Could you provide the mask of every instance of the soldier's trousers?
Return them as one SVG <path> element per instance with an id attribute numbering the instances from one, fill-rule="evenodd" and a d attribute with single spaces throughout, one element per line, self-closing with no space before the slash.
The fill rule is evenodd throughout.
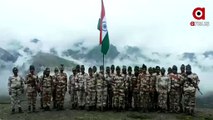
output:
<path id="1" fill-rule="evenodd" d="M 184 91 L 184 112 L 191 114 L 195 113 L 194 112 L 195 104 L 195 93 L 197 92 L 193 91 Z"/>
<path id="2" fill-rule="evenodd" d="M 140 91 L 140 109 L 141 107 L 143 111 L 147 111 L 149 106 L 150 100 L 149 92 L 147 91 Z"/>
<path id="3" fill-rule="evenodd" d="M 102 108 L 106 107 L 107 97 L 107 88 L 103 88 L 105 89 L 97 89 L 97 106 L 96 104 L 97 108 L 99 108 L 101 107 Z"/>
<path id="4" fill-rule="evenodd" d="M 87 105 L 86 103 L 87 107 L 95 107 L 96 105 L 96 91 L 92 90 L 89 90 L 87 95 L 86 98 Z"/>
<path id="5" fill-rule="evenodd" d="M 77 91 L 73 89 L 72 88 L 70 96 L 71 100 L 70 103 L 71 101 L 72 108 L 75 107 L 77 107 L 78 102 Z"/>
<path id="6" fill-rule="evenodd" d="M 51 101 L 51 90 L 52 92 L 51 87 L 43 87 L 43 96 L 42 94 L 43 100 L 43 107 L 50 107 Z"/>
<path id="7" fill-rule="evenodd" d="M 174 90 L 170 92 L 170 111 L 173 112 L 177 113 L 180 112 L 180 92 L 179 92 L 175 90 Z"/>
<path id="8" fill-rule="evenodd" d="M 107 107 L 110 109 L 112 109 L 113 99 L 113 91 L 112 90 L 108 90 L 108 91 L 107 95 L 108 93 L 107 98 Z"/>
<path id="9" fill-rule="evenodd" d="M 139 105 L 140 101 L 140 98 L 139 91 L 133 91 L 132 103 L 132 107 L 135 109 L 138 109 L 140 106 L 139 107 L 140 103 Z"/>
<path id="10" fill-rule="evenodd" d="M 11 97 L 10 95 L 11 101 L 11 108 L 14 109 L 15 109 L 16 105 L 17 107 L 21 107 L 21 89 L 12 89 L 11 92 Z"/>
<path id="11" fill-rule="evenodd" d="M 58 107 L 63 107 L 64 103 L 65 93 L 65 88 L 63 87 L 61 88 L 57 88 L 56 91 L 56 102 Z"/>
<path id="12" fill-rule="evenodd" d="M 167 91 L 161 91 L 160 93 L 159 91 L 158 102 L 158 106 L 159 106 L 161 110 L 167 110 L 168 109 L 167 104 Z"/>
<path id="13" fill-rule="evenodd" d="M 27 94 L 28 102 L 28 106 L 30 106 L 35 107 L 36 105 L 36 100 L 37 94 L 34 90 L 33 92 L 28 92 Z"/>
<path id="14" fill-rule="evenodd" d="M 125 104 L 124 99 L 125 101 L 125 95 L 123 90 L 117 90 L 117 93 L 114 94 L 114 106 L 113 104 L 114 108 L 120 108 L 124 109 L 125 108 Z"/>
<path id="15" fill-rule="evenodd" d="M 78 103 L 78 107 L 84 107 L 85 106 L 85 102 L 86 98 L 85 91 L 83 90 L 79 90 L 77 91 Z"/>
<path id="16" fill-rule="evenodd" d="M 56 89 L 53 89 L 52 96 L 53 103 L 53 107 L 56 107 L 57 102 L 56 101 Z"/>

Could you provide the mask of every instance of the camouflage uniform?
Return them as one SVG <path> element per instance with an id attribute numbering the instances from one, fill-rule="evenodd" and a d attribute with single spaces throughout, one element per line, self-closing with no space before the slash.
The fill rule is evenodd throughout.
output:
<path id="1" fill-rule="evenodd" d="M 22 94 L 24 90 L 24 86 L 23 79 L 22 77 L 18 75 L 19 76 L 12 75 L 14 76 L 10 76 L 8 80 L 8 87 L 11 100 L 11 107 L 13 112 L 15 112 L 15 108 L 16 104 L 19 109 L 20 112 L 21 108 L 21 94 Z"/>
<path id="2" fill-rule="evenodd" d="M 87 79 L 86 83 L 87 81 L 86 86 L 87 86 L 86 93 L 87 91 L 86 101 L 87 103 L 86 104 L 88 109 L 92 109 L 93 108 L 94 109 L 96 105 L 96 81 L 95 76 L 92 75 L 94 74 L 90 75 L 87 77 Z"/>
<path id="3" fill-rule="evenodd" d="M 149 108 L 152 110 L 156 110 L 157 108 L 157 102 L 155 102 L 159 100 L 156 99 L 156 83 L 157 79 L 161 76 L 159 75 L 158 75 L 155 73 L 151 74 L 153 73 L 149 74 L 150 76 L 150 90 L 148 91 L 150 91 L 149 95 L 150 93 L 150 104 Z"/>
<path id="4" fill-rule="evenodd" d="M 176 112 L 176 113 L 180 112 L 181 108 L 180 107 L 180 103 L 181 99 L 180 101 L 181 91 L 181 76 L 178 74 L 171 73 L 169 77 L 170 77 L 171 83 L 170 98 L 170 111 L 172 112 Z"/>
<path id="5" fill-rule="evenodd" d="M 97 108 L 103 110 L 105 107 L 106 109 L 107 95 L 107 83 L 105 79 L 103 74 L 102 73 L 98 73 L 96 76 L 96 80 L 97 84 L 96 83 L 97 98 Z"/>
<path id="6" fill-rule="evenodd" d="M 53 81 L 52 76 L 48 75 L 50 76 L 46 76 L 46 74 L 41 81 L 42 93 L 43 93 L 42 97 L 43 101 L 43 103 L 45 110 L 49 110 L 50 109 L 51 99 L 52 91 Z"/>
<path id="7" fill-rule="evenodd" d="M 56 82 L 56 96 L 57 108 L 58 110 L 62 110 L 63 109 L 65 94 L 67 90 L 67 74 L 65 73 L 61 73 L 61 72 L 57 75 Z"/>
<path id="8" fill-rule="evenodd" d="M 78 80 L 77 73 L 75 76 L 74 74 L 70 76 L 69 79 L 68 85 L 70 97 L 71 97 L 71 102 L 70 100 L 72 108 L 72 109 L 76 108 L 78 104 L 77 92 L 78 86 Z"/>
<path id="9" fill-rule="evenodd" d="M 136 110 L 138 110 L 140 106 L 140 103 L 139 105 L 140 101 L 140 96 L 139 92 L 140 94 L 139 90 L 140 86 L 139 76 L 138 75 L 134 75 L 131 80 L 132 82 L 133 97 L 132 100 L 132 107 Z"/>
<path id="10" fill-rule="evenodd" d="M 112 107 L 112 101 L 113 93 L 112 86 L 112 82 L 113 78 L 112 78 L 111 74 L 105 74 L 105 79 L 107 82 L 107 94 L 108 92 L 107 97 L 107 106 L 110 110 Z"/>
<path id="11" fill-rule="evenodd" d="M 52 93 L 53 107 L 54 108 L 56 108 L 57 101 L 56 100 L 56 93 L 57 79 L 58 74 L 58 70 L 56 67 L 55 72 L 55 73 L 56 74 L 52 75 L 53 83 L 52 89 L 53 89 Z"/>
<path id="12" fill-rule="evenodd" d="M 26 80 L 25 82 L 27 85 L 27 92 L 28 104 L 28 108 L 29 112 L 31 111 L 31 107 L 33 108 L 33 112 L 35 112 L 36 105 L 36 101 L 38 86 L 38 81 L 39 83 L 38 78 L 38 76 L 34 74 L 30 73 L 26 76 Z"/>
<path id="13" fill-rule="evenodd" d="M 156 83 L 156 89 L 159 95 L 158 98 L 158 105 L 162 111 L 168 110 L 167 103 L 167 95 L 170 90 L 170 80 L 168 76 L 166 75 L 164 75 L 160 77 L 161 78 L 157 80 Z"/>
<path id="14" fill-rule="evenodd" d="M 142 108 L 143 112 L 147 112 L 149 105 L 150 101 L 149 103 L 150 99 L 149 92 L 150 87 L 149 89 L 150 84 L 149 86 L 150 83 L 149 74 L 148 74 L 143 73 L 139 75 L 140 81 L 140 89 L 139 87 L 140 91 L 140 108 Z"/>
<path id="15" fill-rule="evenodd" d="M 196 88 L 200 80 L 199 79 L 197 75 L 198 74 L 192 73 L 188 75 L 187 74 L 186 79 L 183 85 L 183 89 L 184 95 L 183 93 L 184 101 L 184 111 L 189 114 L 193 114 L 194 113 L 195 103 Z"/>
<path id="16" fill-rule="evenodd" d="M 114 85 L 112 86 L 114 86 L 113 90 L 114 88 L 113 92 L 115 93 L 113 93 L 114 95 L 113 97 L 114 105 L 113 104 L 114 108 L 119 109 L 123 109 L 125 108 L 124 97 L 125 99 L 124 88 L 125 88 L 124 85 L 124 77 L 120 74 L 121 75 L 116 74 L 116 76 L 114 78 Z"/>
<path id="17" fill-rule="evenodd" d="M 132 108 L 132 91 L 133 93 L 132 86 L 132 80 L 131 82 L 133 75 L 131 74 L 127 74 L 127 77 L 125 87 L 127 88 L 125 88 L 127 91 L 127 96 L 125 97 L 127 97 L 126 101 L 127 99 L 126 103 L 127 101 L 127 107 L 126 105 L 127 109 Z"/>
<path id="18" fill-rule="evenodd" d="M 79 73 L 78 76 L 78 88 L 79 88 L 77 92 L 78 102 L 78 107 L 82 108 L 85 107 L 85 101 L 86 103 L 85 99 L 86 101 L 86 95 L 85 91 L 86 87 L 86 80 L 88 76 L 88 74 L 87 73 L 81 74 L 83 73 Z"/>

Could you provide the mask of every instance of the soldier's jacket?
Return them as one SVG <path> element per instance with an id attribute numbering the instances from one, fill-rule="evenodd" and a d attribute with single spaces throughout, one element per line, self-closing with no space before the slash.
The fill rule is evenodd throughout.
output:
<path id="1" fill-rule="evenodd" d="M 23 90 L 24 88 L 24 79 L 20 76 L 18 75 L 16 78 L 13 74 L 13 76 L 10 76 L 8 80 L 8 88 L 10 93 L 12 90 L 17 90 L 18 89 Z"/>
<path id="2" fill-rule="evenodd" d="M 52 75 L 53 83 L 53 90 L 57 89 L 56 88 L 57 82 L 56 83 L 57 79 L 58 73 L 54 73 L 56 74 Z"/>
<path id="3" fill-rule="evenodd" d="M 183 90 L 186 91 L 196 91 L 196 88 L 200 81 L 197 75 L 198 74 L 193 73 L 191 74 L 186 76 L 183 86 Z M 188 78 L 192 79 L 190 80 L 192 81 L 188 81 Z"/>
<path id="4" fill-rule="evenodd" d="M 28 73 L 25 80 L 25 84 L 27 84 L 27 92 L 35 92 L 39 90 L 38 82 L 39 84 L 38 76 L 34 74 L 29 73 L 29 75 Z"/>
<path id="5" fill-rule="evenodd" d="M 115 94 L 123 95 L 124 93 L 124 87 L 125 89 L 124 82 L 124 77 L 121 75 L 117 75 L 115 76 L 113 82 L 114 80 L 114 83 L 113 88 L 114 86 L 113 90 L 115 90 Z"/>
<path id="6" fill-rule="evenodd" d="M 96 81 L 95 76 L 92 75 L 91 77 L 90 74 L 87 78 L 86 82 L 86 86 L 87 86 L 86 92 L 95 92 L 96 90 Z"/>
<path id="7" fill-rule="evenodd" d="M 67 88 L 67 74 L 65 73 L 59 73 L 56 78 L 56 89 L 57 89 L 65 88 L 65 92 Z"/>
<path id="8" fill-rule="evenodd" d="M 170 90 L 170 83 L 171 85 L 170 81 L 169 76 L 165 75 L 163 76 L 161 76 L 158 80 L 157 78 L 156 84 L 156 88 L 157 92 L 161 92 L 159 93 L 164 92 L 169 92 Z"/>
<path id="9" fill-rule="evenodd" d="M 87 85 L 86 87 L 86 82 L 88 75 L 87 73 L 81 74 L 83 73 L 79 73 L 78 76 L 78 88 L 81 90 L 86 90 L 87 88 L 86 89 Z"/>
<path id="10" fill-rule="evenodd" d="M 78 89 L 78 78 L 77 74 L 75 75 L 70 75 L 68 84 L 68 88 L 71 92 Z"/>
<path id="11" fill-rule="evenodd" d="M 97 73 L 96 76 L 96 80 L 97 84 L 96 82 L 97 89 L 106 88 L 107 88 L 107 81 L 105 79 L 103 74 L 101 73 Z"/>
<path id="12" fill-rule="evenodd" d="M 160 77 L 160 75 L 158 75 L 155 73 L 153 74 L 149 74 L 150 80 L 150 92 L 152 92 L 156 91 L 156 83 L 157 79 L 161 78 Z"/>
<path id="13" fill-rule="evenodd" d="M 150 78 L 149 74 L 147 74 L 141 73 L 140 75 L 139 73 L 140 85 L 140 89 L 139 87 L 140 91 L 149 91 L 150 89 Z"/>
<path id="14" fill-rule="evenodd" d="M 127 91 L 128 87 L 128 82 L 127 81 L 128 77 L 127 79 L 127 74 L 122 74 L 124 85 L 124 90 Z"/>
<path id="15" fill-rule="evenodd" d="M 108 88 L 111 92 L 112 88 L 112 86 L 113 78 L 110 73 L 110 76 L 109 74 L 105 74 L 105 79 L 107 83 Z"/>
<path id="16" fill-rule="evenodd" d="M 177 74 L 171 73 L 169 76 L 169 77 L 171 81 L 171 91 L 174 90 L 175 91 L 179 91 L 181 88 L 182 79 L 180 78 L 183 77 L 179 74 Z"/>
<path id="17" fill-rule="evenodd" d="M 53 80 L 52 76 L 48 75 L 50 76 L 45 76 L 47 75 L 43 76 L 42 77 L 41 82 L 40 82 L 42 90 L 43 92 L 43 88 L 48 88 L 52 90 L 53 86 Z"/>
<path id="18" fill-rule="evenodd" d="M 137 77 L 134 75 L 131 80 L 132 82 L 132 90 L 135 92 L 139 92 L 140 84 L 140 80 L 138 75 Z"/>
<path id="19" fill-rule="evenodd" d="M 132 80 L 133 74 L 127 74 L 127 76 L 126 80 L 127 78 L 126 83 L 126 88 L 128 91 L 132 91 Z"/>

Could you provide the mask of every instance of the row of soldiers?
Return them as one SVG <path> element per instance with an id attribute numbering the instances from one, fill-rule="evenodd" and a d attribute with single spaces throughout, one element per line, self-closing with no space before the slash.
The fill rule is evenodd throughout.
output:
<path id="1" fill-rule="evenodd" d="M 31 111 L 35 111 L 36 95 L 38 91 L 41 95 L 41 100 L 43 104 L 44 110 L 50 110 L 51 97 L 53 100 L 53 107 L 59 110 L 63 109 L 65 93 L 68 91 L 71 98 L 71 109 L 103 110 L 112 109 L 117 111 L 126 110 L 142 110 L 143 112 L 154 111 L 167 112 L 165 111 L 176 112 L 184 112 L 190 114 L 194 114 L 196 88 L 198 90 L 199 77 L 194 73 L 192 73 L 190 65 L 181 65 L 181 73 L 177 73 L 177 66 L 174 65 L 171 69 L 169 67 L 167 75 L 165 69 L 158 66 L 147 68 L 143 63 L 142 67 L 136 66 L 134 68 L 134 75 L 131 65 L 127 69 L 124 65 L 122 69 L 118 66 L 115 68 L 114 64 L 110 67 L 106 67 L 106 71 L 104 71 L 104 67 L 101 65 L 98 73 L 95 66 L 88 68 L 88 75 L 85 71 L 84 65 L 78 65 L 72 70 L 73 74 L 67 79 L 67 74 L 63 72 L 63 64 L 60 68 L 60 72 L 57 68 L 54 70 L 55 74 L 51 76 L 49 68 L 46 68 L 43 75 L 39 79 L 34 72 L 34 66 L 30 66 L 30 72 L 27 76 L 24 82 L 27 84 L 27 93 L 29 106 L 28 110 Z M 13 69 L 14 74 L 15 75 L 9 78 L 9 91 L 15 90 L 12 84 L 15 81 L 13 80 L 19 78 L 21 82 L 23 79 L 16 74 L 17 68 Z M 11 95 L 12 111 L 13 113 L 15 111 L 14 107 L 15 99 L 13 91 Z M 19 105 L 19 110 L 22 111 L 21 108 Z M 23 88 L 19 90 L 23 92 Z M 23 86 L 22 81 L 20 85 Z"/>

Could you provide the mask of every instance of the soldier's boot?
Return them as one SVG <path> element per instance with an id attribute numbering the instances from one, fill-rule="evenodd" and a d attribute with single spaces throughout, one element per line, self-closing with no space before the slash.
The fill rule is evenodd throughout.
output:
<path id="1" fill-rule="evenodd" d="M 19 112 L 19 113 L 23 113 L 23 111 L 21 107 L 18 108 Z"/>
<path id="2" fill-rule="evenodd" d="M 15 109 L 13 108 L 11 112 L 11 114 L 15 114 Z"/>
<path id="3" fill-rule="evenodd" d="M 36 112 L 36 109 L 34 105 L 33 108 L 32 112 Z"/>
<path id="4" fill-rule="evenodd" d="M 32 112 L 31 111 L 31 106 L 28 106 L 28 113 Z"/>
<path id="5" fill-rule="evenodd" d="M 50 111 L 50 107 L 48 105 L 46 108 L 46 111 Z"/>

